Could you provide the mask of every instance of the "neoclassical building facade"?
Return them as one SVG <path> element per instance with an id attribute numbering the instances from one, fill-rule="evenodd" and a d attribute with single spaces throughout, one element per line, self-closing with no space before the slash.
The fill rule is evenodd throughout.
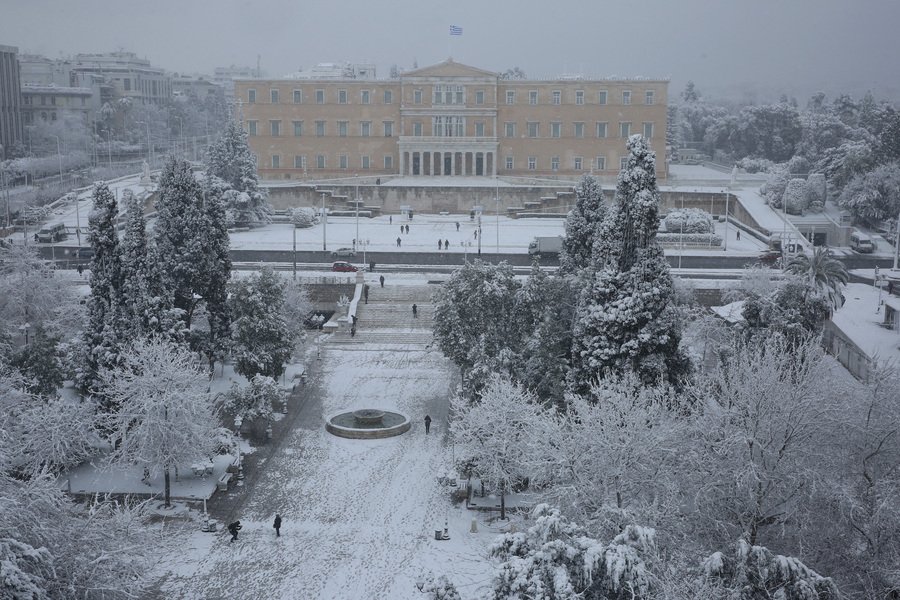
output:
<path id="1" fill-rule="evenodd" d="M 626 155 L 626 139 L 637 132 L 649 139 L 657 157 L 657 177 L 666 178 L 665 143 L 668 80 L 657 79 L 609 79 L 503 80 L 496 73 L 449 61 L 404 73 L 397 80 L 236 80 L 235 100 L 263 179 L 297 179 L 359 176 L 578 177 L 586 173 L 616 175 Z"/>

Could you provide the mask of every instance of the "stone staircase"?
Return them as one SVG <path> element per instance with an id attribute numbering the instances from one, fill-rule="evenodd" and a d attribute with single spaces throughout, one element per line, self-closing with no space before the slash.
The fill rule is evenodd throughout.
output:
<path id="1" fill-rule="evenodd" d="M 347 329 L 336 333 L 330 339 L 330 343 L 360 345 L 402 345 L 429 346 L 432 342 L 432 328 L 434 308 L 431 302 L 431 297 L 437 287 L 433 285 L 388 285 L 382 289 L 377 282 L 370 284 L 369 303 L 360 302 L 357 309 L 358 322 L 356 335 L 352 337 Z M 412 304 L 417 304 L 417 319 L 412 316 Z"/>

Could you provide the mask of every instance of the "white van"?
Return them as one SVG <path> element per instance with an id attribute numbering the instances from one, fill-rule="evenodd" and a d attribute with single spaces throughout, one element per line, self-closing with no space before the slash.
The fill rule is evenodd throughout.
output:
<path id="1" fill-rule="evenodd" d="M 868 235 L 858 232 L 853 232 L 850 237 L 850 248 L 860 253 L 870 253 L 874 252 L 875 248 L 874 242 L 872 240 Z"/>
<path id="2" fill-rule="evenodd" d="M 60 241 L 66 239 L 67 235 L 66 229 L 64 223 L 57 223 L 44 226 L 35 234 L 36 241 L 42 243 L 51 243 Z"/>

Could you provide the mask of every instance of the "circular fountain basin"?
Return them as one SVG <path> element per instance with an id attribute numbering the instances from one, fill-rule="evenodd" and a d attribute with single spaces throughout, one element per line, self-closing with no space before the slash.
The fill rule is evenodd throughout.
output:
<path id="1" fill-rule="evenodd" d="M 346 411 L 334 414 L 326 419 L 326 430 L 334 435 L 350 439 L 378 439 L 396 436 L 406 432 L 410 429 L 410 423 L 407 417 L 398 413 L 376 409 L 362 409 L 353 411 Z"/>

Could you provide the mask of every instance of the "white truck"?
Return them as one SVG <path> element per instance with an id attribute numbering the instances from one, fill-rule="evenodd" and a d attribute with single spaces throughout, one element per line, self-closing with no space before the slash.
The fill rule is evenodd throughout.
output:
<path id="1" fill-rule="evenodd" d="M 529 255 L 541 257 L 556 257 L 561 252 L 563 240 L 562 236 L 557 236 L 553 237 L 536 237 L 529 243 L 528 250 Z"/>

